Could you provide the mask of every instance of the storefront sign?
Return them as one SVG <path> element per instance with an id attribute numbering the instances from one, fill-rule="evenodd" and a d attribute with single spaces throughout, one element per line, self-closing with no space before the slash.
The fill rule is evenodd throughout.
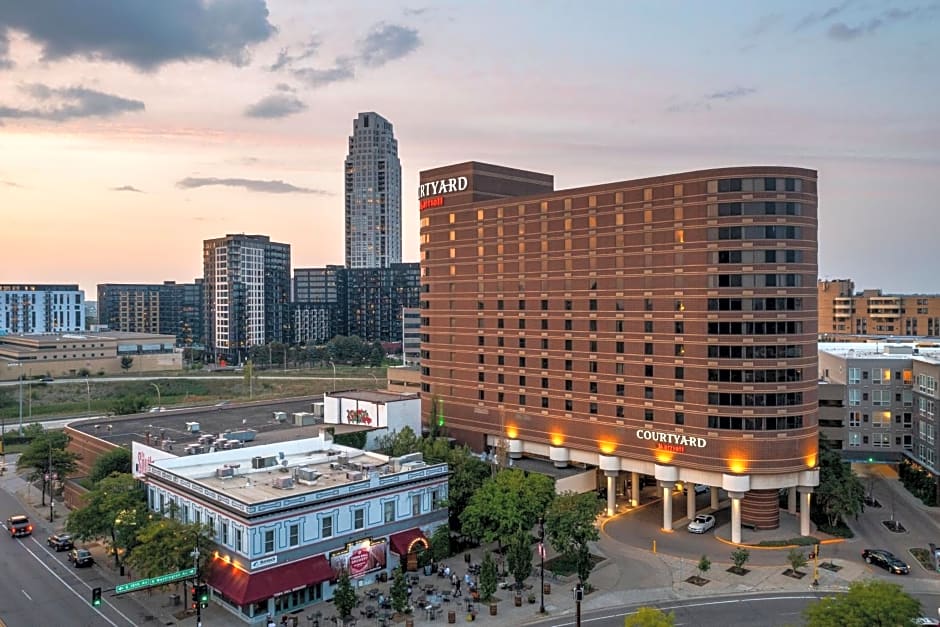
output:
<path id="1" fill-rule="evenodd" d="M 261 558 L 263 559 L 254 560 L 250 562 L 250 567 L 252 570 L 276 564 L 277 562 L 277 555 Z"/>
<path id="2" fill-rule="evenodd" d="M 367 538 L 354 542 L 348 543 L 341 549 L 330 553 L 330 565 L 337 579 L 342 571 L 346 571 L 350 578 L 357 578 L 378 570 L 384 569 L 386 565 L 386 539 L 375 541 L 371 538 Z"/>
<path id="3" fill-rule="evenodd" d="M 640 440 L 648 440 L 656 443 L 658 449 L 681 453 L 685 452 L 686 447 L 697 448 L 706 448 L 707 442 L 704 438 L 689 436 L 683 434 L 663 432 L 644 429 L 638 429 L 635 436 Z"/>
<path id="4" fill-rule="evenodd" d="M 454 177 L 430 182 L 419 185 L 419 192 L 418 196 L 419 200 L 429 196 L 437 196 L 450 193 L 465 191 L 469 185 L 468 178 L 464 176 Z"/>

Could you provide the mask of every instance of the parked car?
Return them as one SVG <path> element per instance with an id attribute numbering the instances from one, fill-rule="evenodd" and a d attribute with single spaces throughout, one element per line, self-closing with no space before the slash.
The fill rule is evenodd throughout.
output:
<path id="1" fill-rule="evenodd" d="M 920 626 L 940 626 L 940 620 L 934 618 L 922 616 L 912 619 L 912 624 Z"/>
<path id="2" fill-rule="evenodd" d="M 865 549 L 862 553 L 862 558 L 869 564 L 877 565 L 894 574 L 910 574 L 910 568 L 907 564 L 888 551 L 875 549 Z"/>
<path id="3" fill-rule="evenodd" d="M 74 544 L 71 535 L 62 533 L 54 534 L 48 537 L 47 544 L 57 552 L 74 549 Z"/>
<path id="4" fill-rule="evenodd" d="M 14 515 L 7 519 L 6 526 L 12 537 L 30 536 L 32 534 L 33 528 L 27 516 L 23 515 Z"/>
<path id="5" fill-rule="evenodd" d="M 83 549 L 74 548 L 68 552 L 68 560 L 73 563 L 76 568 L 88 566 L 92 566 L 94 562 L 94 559 L 90 551 Z"/>
<path id="6" fill-rule="evenodd" d="M 54 381 L 54 378 L 50 376 L 44 376 L 39 380 L 43 383 L 49 383 Z"/>
<path id="7" fill-rule="evenodd" d="M 704 533 L 715 526 L 715 517 L 712 515 L 698 515 L 689 523 L 687 528 L 689 532 L 701 534 Z"/>

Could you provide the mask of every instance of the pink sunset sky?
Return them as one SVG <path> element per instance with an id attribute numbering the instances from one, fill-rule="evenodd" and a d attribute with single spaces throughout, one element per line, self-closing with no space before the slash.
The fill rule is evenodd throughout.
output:
<path id="1" fill-rule="evenodd" d="M 359 111 L 375 111 L 394 123 L 403 171 L 404 260 L 418 259 L 417 183 L 419 170 L 471 159 L 554 173 L 557 189 L 701 168 L 749 164 L 796 165 L 820 170 L 820 277 L 854 279 L 858 288 L 879 287 L 892 292 L 940 292 L 940 275 L 934 269 L 940 214 L 935 186 L 940 172 L 940 46 L 937 42 L 940 4 L 845 2 L 428 2 L 261 0 L 153 0 L 0 2 L 0 283 L 79 283 L 91 300 L 99 282 L 189 282 L 202 274 L 202 240 L 232 233 L 258 233 L 291 244 L 294 268 L 343 263 L 343 164 L 353 120 Z"/>

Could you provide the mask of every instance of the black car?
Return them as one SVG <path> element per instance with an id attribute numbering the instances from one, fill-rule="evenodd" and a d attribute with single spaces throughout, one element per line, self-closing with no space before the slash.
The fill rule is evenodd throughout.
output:
<path id="1" fill-rule="evenodd" d="M 869 549 L 863 550 L 862 557 L 866 563 L 876 565 L 883 568 L 889 572 L 896 574 L 910 574 L 910 567 L 891 553 L 885 550 Z"/>
<path id="2" fill-rule="evenodd" d="M 87 549 L 78 549 L 74 548 L 68 552 L 68 558 L 77 569 L 79 567 L 92 566 L 94 562 L 92 554 Z"/>
<path id="3" fill-rule="evenodd" d="M 32 534 L 33 528 L 27 516 L 23 515 L 14 515 L 7 519 L 6 526 L 12 537 L 28 536 Z"/>
<path id="4" fill-rule="evenodd" d="M 46 543 L 57 552 L 74 549 L 74 546 L 72 538 L 69 534 L 60 533 L 49 536 Z"/>

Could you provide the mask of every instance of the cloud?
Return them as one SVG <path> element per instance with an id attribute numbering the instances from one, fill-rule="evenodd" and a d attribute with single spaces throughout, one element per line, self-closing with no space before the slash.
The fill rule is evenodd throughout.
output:
<path id="1" fill-rule="evenodd" d="M 0 70 L 12 68 L 13 64 L 9 57 L 9 40 L 7 34 L 0 29 Z"/>
<path id="2" fill-rule="evenodd" d="M 130 185 L 126 185 L 122 186 L 116 187 L 111 188 L 111 191 L 125 192 L 129 192 L 144 193 L 143 191 L 137 188 Z"/>
<path id="3" fill-rule="evenodd" d="M 407 7 L 403 9 L 403 14 L 406 16 L 419 16 L 427 12 L 431 9 L 429 7 L 407 8 Z"/>
<path id="4" fill-rule="evenodd" d="M 739 98 L 756 93 L 756 89 L 748 87 L 740 87 L 740 86 L 725 90 L 714 92 L 705 96 L 706 100 L 730 100 Z"/>
<path id="5" fill-rule="evenodd" d="M 282 48 L 279 53 L 277 58 L 273 64 L 268 67 L 269 71 L 277 71 L 291 67 L 295 63 L 315 56 L 323 42 L 317 35 L 312 35 L 308 41 L 300 46 L 300 51 L 292 55 L 289 47 Z"/>
<path id="6" fill-rule="evenodd" d="M 326 69 L 303 68 L 292 71 L 294 76 L 305 83 L 310 87 L 314 88 L 324 86 L 333 83 L 351 80 L 355 75 L 355 69 L 353 60 L 348 57 L 338 57 L 335 61 L 334 67 Z"/>
<path id="7" fill-rule="evenodd" d="M 940 12 L 940 3 L 935 3 L 924 7 L 918 7 L 907 9 L 892 8 L 884 11 L 878 16 L 851 26 L 843 22 L 833 23 L 827 31 L 828 36 L 832 39 L 839 41 L 849 41 L 864 35 L 871 34 L 884 27 L 894 23 L 910 19 L 924 20 L 929 19 Z"/>
<path id="8" fill-rule="evenodd" d="M 359 41 L 357 45 L 358 57 L 366 66 L 379 67 L 391 61 L 405 56 L 419 47 L 421 42 L 416 29 L 390 24 L 378 23 L 365 38 Z"/>
<path id="9" fill-rule="evenodd" d="M 23 186 L 17 183 L 12 181 L 0 180 L 0 184 L 2 184 L 5 186 L 11 187 L 22 188 Z"/>
<path id="10" fill-rule="evenodd" d="M 264 98 L 258 102 L 247 107 L 244 113 L 247 117 L 262 118 L 280 118 L 301 112 L 307 109 L 307 105 L 295 96 L 284 94 L 274 94 Z"/>
<path id="11" fill-rule="evenodd" d="M 73 57 L 81 57 L 125 63 L 144 71 L 152 71 L 170 62 L 201 60 L 225 61 L 238 65 L 246 64 L 249 46 L 269 39 L 277 30 L 269 21 L 266 0 L 123 0 L 114 2 L 79 0 L 14 1 L 4 2 L 0 30 L 22 32 L 41 47 L 43 60 L 52 61 Z"/>
<path id="12" fill-rule="evenodd" d="M 297 193 L 323 195 L 333 195 L 326 191 L 299 187 L 277 180 L 259 180 L 239 178 L 221 178 L 209 177 L 205 178 L 193 177 L 188 177 L 178 181 L 177 186 L 184 189 L 191 189 L 209 186 L 224 186 L 244 188 L 249 191 L 279 194 L 288 193 Z"/>
<path id="13" fill-rule="evenodd" d="M 64 121 L 75 118 L 98 117 L 111 117 L 129 112 L 142 111 L 146 108 L 143 102 L 129 99 L 79 86 L 64 88 L 52 88 L 42 84 L 23 85 L 20 89 L 42 103 L 50 103 L 51 106 L 30 108 L 19 108 L 0 105 L 0 118 L 13 118 L 18 119 L 29 118 L 56 121 Z"/>
<path id="14" fill-rule="evenodd" d="M 810 13 L 801 18 L 794 28 L 794 31 L 799 31 L 826 21 L 838 15 L 846 10 L 853 2 L 853 0 L 846 0 L 840 4 L 835 5 L 823 11 Z"/>

